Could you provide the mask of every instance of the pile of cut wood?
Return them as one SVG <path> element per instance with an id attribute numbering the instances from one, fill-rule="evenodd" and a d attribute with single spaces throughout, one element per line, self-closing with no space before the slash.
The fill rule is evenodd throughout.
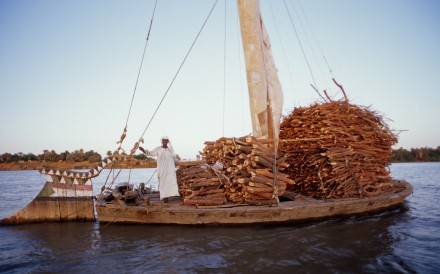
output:
<path id="1" fill-rule="evenodd" d="M 185 204 L 209 205 L 208 199 L 203 198 L 206 192 L 219 191 L 214 194 L 222 193 L 228 201 L 239 204 L 253 204 L 257 205 L 272 204 L 277 204 L 279 201 L 278 197 L 284 193 L 288 185 L 293 185 L 294 181 L 288 178 L 288 175 L 281 172 L 289 166 L 286 162 L 287 156 L 278 155 L 267 145 L 268 141 L 262 141 L 250 136 L 246 136 L 239 138 L 227 138 L 223 137 L 215 141 L 206 141 L 202 154 L 207 163 L 205 167 L 195 167 L 180 169 L 178 179 L 184 201 L 189 201 Z M 197 182 L 201 181 L 206 182 L 206 176 L 211 176 L 209 180 L 217 182 L 216 189 L 209 189 L 205 186 L 199 188 Z M 212 205 L 218 205 L 217 204 L 214 200 Z"/>
<path id="2" fill-rule="evenodd" d="M 397 138 L 383 121 L 382 117 L 368 108 L 351 104 L 346 100 L 323 103 L 317 103 L 307 107 L 296 108 L 282 120 L 280 134 L 280 151 L 288 156 L 289 167 L 285 171 L 296 183 L 287 188 L 292 191 L 307 196 L 321 199 L 323 198 L 361 197 L 375 195 L 393 186 L 391 178 L 387 169 L 392 153 L 392 146 L 397 142 Z"/>
<path id="3" fill-rule="evenodd" d="M 226 200 L 223 186 L 226 180 L 217 172 L 208 165 L 198 165 L 196 166 L 192 166 L 180 167 L 177 171 L 177 177 L 179 184 L 180 193 L 182 194 L 184 204 L 189 205 L 221 205 L 227 202 Z"/>

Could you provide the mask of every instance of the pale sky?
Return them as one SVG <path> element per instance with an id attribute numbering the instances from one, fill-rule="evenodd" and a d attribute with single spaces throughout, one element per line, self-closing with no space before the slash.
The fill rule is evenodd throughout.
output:
<path id="1" fill-rule="evenodd" d="M 109 150 L 114 150 L 125 125 L 155 1 L 115 1 L 1 0 L 0 8 L 0 152 L 41 154 L 44 149 L 54 149 L 57 153 L 79 149 L 94 150 L 104 155 Z M 344 86 L 352 103 L 367 106 L 386 117 L 391 129 L 402 130 L 397 147 L 440 147 L 440 109 L 440 0 L 327 0 L 287 1 L 287 10 L 282 0 L 262 1 L 261 8 L 271 41 L 276 65 L 284 92 L 284 114 L 288 113 L 296 106 L 306 106 L 320 99 L 310 85 L 313 81 L 300 48 L 288 11 L 296 28 L 319 90 L 326 89 L 337 98 L 342 97 L 331 80 L 332 76 Z M 194 158 L 208 140 L 215 140 L 223 136 L 238 137 L 251 133 L 251 127 L 243 56 L 238 24 L 236 1 L 229 1 L 220 0 L 193 49 L 144 135 L 146 149 L 158 146 L 161 135 L 168 135 L 176 151 L 184 158 Z M 128 151 L 141 136 L 215 1 L 207 0 L 159 0 L 128 125 L 128 135 L 123 147 Z M 323 56 L 332 70 L 331 75 Z"/>

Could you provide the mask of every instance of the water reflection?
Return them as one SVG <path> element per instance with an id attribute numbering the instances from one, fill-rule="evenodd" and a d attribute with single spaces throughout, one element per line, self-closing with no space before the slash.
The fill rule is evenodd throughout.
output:
<path id="1" fill-rule="evenodd" d="M 100 272 L 165 272 L 169 273 L 206 272 L 226 273 L 275 272 L 281 273 L 297 269 L 303 272 L 316 272 L 324 269 L 328 272 L 352 272 L 358 270 L 365 272 L 397 271 L 410 269 L 393 254 L 393 248 L 403 238 L 391 229 L 400 222 L 404 222 L 408 211 L 396 210 L 373 217 L 330 221 L 299 226 L 258 227 L 254 228 L 244 227 L 200 227 L 121 225 L 112 225 L 104 227 L 97 223 L 73 223 L 28 225 L 2 229 L 11 232 L 11 243 L 18 241 L 21 249 L 15 249 L 20 255 L 20 259 L 10 256 L 8 260 L 1 259 L 17 271 L 20 267 L 46 272 L 94 270 Z"/>
<path id="2" fill-rule="evenodd" d="M 52 273 L 56 272 L 79 273 L 97 272 L 122 273 L 243 273 L 257 272 L 268 273 L 316 272 L 335 273 L 429 273 L 439 269 L 439 255 L 440 237 L 438 231 L 440 224 L 440 210 L 437 202 L 440 194 L 438 178 L 430 178 L 440 170 L 440 165 L 436 165 L 437 172 L 425 171 L 428 177 L 424 178 L 412 175 L 415 192 L 405 203 L 403 208 L 398 209 L 378 215 L 360 218 L 344 219 L 301 225 L 291 225 L 271 227 L 202 227 L 123 225 L 112 224 L 108 226 L 97 223 L 59 223 L 41 224 L 6 227 L 0 227 L 0 272 L 12 273 L 35 272 Z M 392 174 L 406 174 L 410 166 L 404 165 L 401 172 Z M 142 171 L 140 178 L 147 177 Z"/>

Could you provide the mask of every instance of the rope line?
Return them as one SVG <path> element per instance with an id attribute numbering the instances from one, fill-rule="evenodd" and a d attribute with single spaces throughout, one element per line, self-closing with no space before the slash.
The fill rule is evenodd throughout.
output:
<path id="1" fill-rule="evenodd" d="M 103 229 L 107 227 L 115 221 L 119 216 L 122 211 L 123 210 L 120 210 L 113 219 L 105 224 L 101 229 Z M 157 170 L 158 169 L 156 169 L 153 174 L 152 174 L 150 178 L 147 182 L 148 183 L 150 182 Z M 120 172 L 122 170 L 118 171 Z M 119 172 L 118 174 L 119 176 Z"/>
<path id="2" fill-rule="evenodd" d="M 314 32 L 303 8 L 300 1 L 297 2 L 305 19 L 306 23 L 310 30 L 312 35 L 323 58 L 326 64 L 330 74 L 333 75 L 333 71 L 329 63 L 323 50 L 322 49 L 321 45 Z"/>
<path id="3" fill-rule="evenodd" d="M 290 21 L 297 39 L 302 53 L 309 70 L 312 80 L 315 86 L 317 86 L 315 78 L 313 72 L 311 68 L 310 63 L 305 53 L 305 51 L 300 38 L 298 32 L 294 23 L 290 12 L 286 2 L 287 1 L 283 0 L 284 5 L 288 14 Z M 318 92 L 318 95 L 324 100 L 326 99 Z"/>
<path id="4" fill-rule="evenodd" d="M 76 214 L 81 211 L 84 211 L 89 208 L 95 206 L 91 206 L 87 205 L 82 207 L 71 213 L 64 216 L 61 215 L 61 204 L 60 202 L 58 208 L 60 212 L 60 219 L 61 221 L 65 221 L 69 220 L 69 217 Z M 77 216 L 75 218 L 76 220 L 83 219 Z M 93 202 L 93 199 L 92 200 Z"/>
<path id="5" fill-rule="evenodd" d="M 151 176 L 146 183 L 147 184 L 148 184 L 156 173 L 157 171 L 157 167 Z"/>
<path id="6" fill-rule="evenodd" d="M 184 58 L 174 76 L 170 84 L 166 90 L 152 116 L 149 121 L 140 138 L 139 137 L 139 142 L 140 142 L 144 139 L 142 139 L 159 109 L 164 100 L 171 88 L 179 73 L 187 59 L 193 48 L 201 33 L 204 28 L 214 9 L 218 1 L 219 0 L 216 0 L 208 15 L 203 24 L 201 28 L 197 34 L 187 53 Z"/>
<path id="7" fill-rule="evenodd" d="M 115 151 L 115 153 L 119 153 L 122 147 L 122 144 L 125 138 L 127 133 L 127 129 L 129 118 L 130 117 L 133 104 L 138 84 L 144 61 L 146 50 L 150 35 L 153 22 L 157 4 L 157 0 L 156 1 L 153 10 L 152 16 L 150 22 L 146 39 L 142 56 L 134 88 L 129 108 L 126 121 L 125 126 L 121 135 L 120 140 L 116 143 L 119 144 L 119 145 Z"/>
<path id="8" fill-rule="evenodd" d="M 136 92 L 138 83 L 142 69 L 145 55 L 150 35 L 153 22 L 157 4 L 157 0 L 156 0 L 154 6 L 152 16 L 150 22 L 146 39 L 142 56 L 140 66 L 138 72 L 132 97 L 130 105 L 129 110 L 126 121 L 125 127 L 127 127 L 130 115 Z"/>
<path id="9" fill-rule="evenodd" d="M 320 73 L 326 84 L 327 87 L 328 85 L 326 79 L 325 81 L 326 77 L 324 75 L 323 69 L 322 66 L 321 66 L 316 53 L 312 44 L 310 41 L 309 36 L 307 33 L 306 29 L 304 26 L 303 21 L 300 16 L 295 7 L 295 5 L 292 1 L 292 7 L 295 14 L 295 18 L 297 18 L 299 23 L 299 26 L 303 31 L 304 36 L 306 41 L 314 59 L 315 59 L 317 65 Z"/>

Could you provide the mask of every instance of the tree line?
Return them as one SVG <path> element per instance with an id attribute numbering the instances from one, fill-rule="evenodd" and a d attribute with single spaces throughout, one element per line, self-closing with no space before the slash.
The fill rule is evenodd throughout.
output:
<path id="1" fill-rule="evenodd" d="M 38 161 L 55 162 L 59 161 L 78 162 L 82 162 L 86 161 L 93 162 L 98 162 L 102 160 L 102 156 L 93 150 L 85 151 L 82 149 L 71 152 L 65 151 L 61 153 L 57 153 L 53 150 L 44 150 L 42 154 L 36 155 L 32 153 L 28 153 L 26 154 L 21 152 L 13 154 L 9 153 L 4 153 L 0 155 L 0 163 L 10 163 L 24 161 Z M 409 150 L 403 148 L 395 149 L 393 151 L 391 162 L 436 162 L 440 161 L 440 145 L 436 149 L 427 147 L 421 148 L 412 148 Z M 135 159 L 140 160 L 153 160 L 143 154 L 139 154 L 134 156 Z M 111 154 L 109 150 L 106 155 Z"/>
<path id="2" fill-rule="evenodd" d="M 440 146 L 436 147 L 438 148 L 430 148 L 426 147 L 420 148 L 412 148 L 409 150 L 402 148 L 398 148 L 400 149 L 393 150 L 393 153 L 392 162 L 436 162 L 440 161 Z"/>
<path id="3" fill-rule="evenodd" d="M 13 154 L 9 153 L 4 153 L 0 155 L 0 163 L 10 163 L 24 161 L 24 162 L 31 161 L 36 161 L 55 162 L 59 161 L 76 162 L 82 162 L 86 161 L 93 162 L 99 162 L 102 160 L 102 156 L 98 153 L 93 150 L 85 151 L 84 149 L 80 149 L 72 152 L 66 151 L 59 153 L 53 150 L 44 150 L 43 153 L 36 155 L 32 153 L 25 153 L 27 154 L 21 152 Z M 147 157 L 143 154 L 139 154 L 134 156 L 135 159 L 141 160 L 145 160 L 152 159 Z M 111 153 L 109 150 L 107 154 Z"/>

